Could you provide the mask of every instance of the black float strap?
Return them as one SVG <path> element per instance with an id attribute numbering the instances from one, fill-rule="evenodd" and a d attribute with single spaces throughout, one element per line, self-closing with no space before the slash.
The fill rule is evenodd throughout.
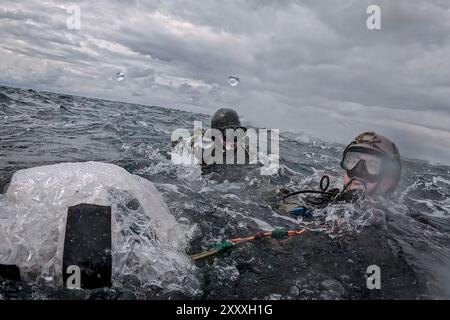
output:
<path id="1" fill-rule="evenodd" d="M 15 265 L 10 265 L 0 264 L 0 279 L 8 280 L 13 281 L 21 281 L 20 269 Z"/>
<path id="2" fill-rule="evenodd" d="M 63 275 L 64 287 L 68 287 L 67 280 L 72 274 L 74 266 L 79 268 L 81 276 L 81 289 L 92 289 L 102 287 L 110 287 L 112 279 L 111 234 L 111 207 L 91 204 L 79 204 L 68 208 L 63 257 Z"/>

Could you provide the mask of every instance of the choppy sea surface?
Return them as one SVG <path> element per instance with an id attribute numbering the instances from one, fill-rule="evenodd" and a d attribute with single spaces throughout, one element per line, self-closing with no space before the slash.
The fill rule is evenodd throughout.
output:
<path id="1" fill-rule="evenodd" d="M 173 298 L 218 299 L 417 299 L 450 298 L 450 166 L 432 165 L 424 161 L 405 159 L 403 178 L 398 191 L 392 199 L 380 199 L 356 205 L 341 203 L 314 210 L 312 218 L 297 218 L 279 210 L 279 189 L 316 188 L 322 175 L 329 174 L 332 186 L 342 187 L 342 171 L 339 166 L 343 145 L 322 142 L 306 135 L 282 132 L 280 136 L 280 169 L 273 175 L 261 175 L 257 167 L 236 166 L 202 174 L 198 166 L 173 165 L 170 156 L 172 131 L 181 128 L 193 130 L 194 120 L 209 123 L 209 116 L 172 109 L 5 87 L 0 87 L 0 193 L 5 193 L 13 175 L 19 170 L 57 163 L 95 161 L 115 164 L 136 175 L 153 182 L 178 224 L 184 227 L 187 246 L 184 250 L 186 255 L 208 250 L 216 243 L 230 238 L 253 235 L 259 231 L 280 228 L 306 228 L 305 234 L 284 241 L 264 240 L 241 245 L 226 253 L 194 263 L 193 275 L 198 283 L 198 288 L 150 288 L 134 283 L 108 289 L 74 291 L 34 282 L 0 282 L 0 299 L 162 299 Z M 381 289 L 367 289 L 367 267 L 378 265 L 381 271 Z M 158 254 L 166 254 L 162 248 Z M 166 279 L 169 287 L 172 279 Z"/>

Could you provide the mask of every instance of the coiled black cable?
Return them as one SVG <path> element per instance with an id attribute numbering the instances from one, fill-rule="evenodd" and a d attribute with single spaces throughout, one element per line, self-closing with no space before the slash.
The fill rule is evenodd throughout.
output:
<path id="1" fill-rule="evenodd" d="M 305 200 L 309 203 L 316 206 L 321 205 L 325 205 L 337 201 L 347 200 L 354 197 L 354 195 L 346 196 L 346 192 L 350 184 L 357 179 L 353 178 L 344 186 L 341 192 L 339 189 L 335 188 L 328 191 L 327 190 L 330 184 L 330 179 L 328 175 L 324 175 L 321 179 L 319 184 L 321 190 L 312 190 L 310 189 L 294 191 L 286 195 L 282 198 L 283 202 L 286 198 L 296 195 L 301 194 L 317 194 L 325 196 L 321 198 L 306 197 Z M 364 196 L 365 192 L 365 183 L 364 186 L 364 192 L 357 197 L 359 199 Z"/>

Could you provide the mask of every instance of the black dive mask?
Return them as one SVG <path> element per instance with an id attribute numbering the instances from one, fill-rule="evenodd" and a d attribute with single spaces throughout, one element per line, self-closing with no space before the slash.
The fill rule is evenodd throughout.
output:
<path id="1" fill-rule="evenodd" d="M 376 174 L 370 174 L 367 169 L 366 162 L 363 158 L 357 164 L 356 166 L 349 170 L 347 170 L 347 174 L 349 178 L 361 178 L 368 182 L 374 183 L 380 179 L 380 175 Z"/>

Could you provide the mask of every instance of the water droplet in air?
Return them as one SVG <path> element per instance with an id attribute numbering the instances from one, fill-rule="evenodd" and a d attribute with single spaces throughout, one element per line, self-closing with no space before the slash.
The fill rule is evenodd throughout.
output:
<path id="1" fill-rule="evenodd" d="M 237 86 L 238 85 L 240 80 L 239 79 L 238 77 L 234 76 L 229 76 L 228 79 L 228 84 L 233 87 Z"/>
<path id="2" fill-rule="evenodd" d="M 116 75 L 117 77 L 117 81 L 118 81 L 120 82 L 124 80 L 125 76 L 126 75 L 122 72 L 118 72 Z"/>

